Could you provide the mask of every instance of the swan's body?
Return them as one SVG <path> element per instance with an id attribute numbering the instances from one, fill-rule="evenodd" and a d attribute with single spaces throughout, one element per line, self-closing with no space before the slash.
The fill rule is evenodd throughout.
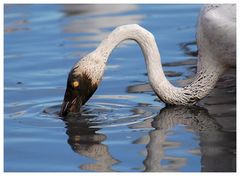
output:
<path id="1" fill-rule="evenodd" d="M 163 71 L 161 61 L 160 54 L 156 43 L 154 37 L 150 32 L 136 24 L 124 25 L 117 28 L 99 45 L 97 49 L 86 56 L 77 63 L 75 65 L 69 74 L 66 92 L 60 115 L 64 116 L 69 112 L 77 112 L 82 105 L 90 98 L 97 88 L 102 78 L 107 61 L 113 49 L 117 47 L 122 41 L 129 40 L 133 40 L 137 42 L 141 48 L 144 55 L 150 83 L 154 91 L 162 101 L 168 104 L 183 105 L 190 105 L 194 104 L 199 100 L 206 96 L 214 87 L 217 81 L 226 68 L 233 66 L 235 66 L 236 52 L 236 9 L 235 5 L 208 5 L 201 10 L 198 23 L 197 38 L 198 51 L 199 55 L 197 73 L 192 83 L 187 86 L 182 88 L 173 86 L 166 78 Z M 74 85 L 74 82 L 79 83 Z"/>

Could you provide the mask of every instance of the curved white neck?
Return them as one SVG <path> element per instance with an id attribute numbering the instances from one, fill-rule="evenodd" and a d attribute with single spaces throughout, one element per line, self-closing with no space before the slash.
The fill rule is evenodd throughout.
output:
<path id="1" fill-rule="evenodd" d="M 127 40 L 133 40 L 137 42 L 141 48 L 144 55 L 150 83 L 153 89 L 160 99 L 169 104 L 174 104 L 183 105 L 194 104 L 198 100 L 206 96 L 209 92 L 214 86 L 222 72 L 223 68 L 219 65 L 215 63 L 209 65 L 210 69 L 205 67 L 200 69 L 196 76 L 195 80 L 189 85 L 185 87 L 181 88 L 173 86 L 166 78 L 163 71 L 161 61 L 160 54 L 156 43 L 154 37 L 150 32 L 136 24 L 131 25 L 127 25 L 121 26 L 117 28 L 104 40 L 102 42 L 96 50 L 97 54 L 101 56 L 99 62 L 103 62 L 106 63 L 113 49 L 117 47 L 122 41 Z"/>

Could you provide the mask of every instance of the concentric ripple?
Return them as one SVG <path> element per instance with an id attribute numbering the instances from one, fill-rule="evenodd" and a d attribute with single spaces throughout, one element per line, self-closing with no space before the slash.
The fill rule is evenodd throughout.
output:
<path id="1" fill-rule="evenodd" d="M 133 124 L 141 122 L 147 119 L 155 117 L 159 111 L 159 107 L 155 107 L 147 104 L 133 104 L 133 102 L 124 102 L 120 100 L 118 101 L 114 100 L 114 102 L 110 102 L 108 101 L 104 102 L 100 101 L 93 101 L 82 107 L 81 113 L 71 114 L 64 118 L 63 120 L 67 122 L 75 122 L 79 125 L 91 128 L 100 128 L 113 127 Z M 60 105 L 54 105 L 48 107 L 43 110 L 43 114 L 52 115 L 56 116 L 60 109 Z"/>

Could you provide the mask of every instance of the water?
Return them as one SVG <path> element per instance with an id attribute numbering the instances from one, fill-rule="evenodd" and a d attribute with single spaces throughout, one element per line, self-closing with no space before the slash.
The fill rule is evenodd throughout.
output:
<path id="1" fill-rule="evenodd" d="M 103 81 L 94 95 L 83 108 L 82 118 L 61 119 L 58 115 L 65 90 L 67 75 L 73 64 L 86 54 L 95 49 L 103 38 L 117 26 L 132 23 L 138 23 L 153 33 L 156 38 L 161 54 L 165 73 L 174 85 L 184 85 L 188 81 L 180 81 L 192 78 L 196 69 L 196 51 L 195 36 L 197 17 L 201 5 L 58 5 L 4 5 L 4 171 L 28 171 L 135 171 L 236 171 L 236 74 L 234 68 L 228 71 L 208 97 L 203 100 L 195 107 L 165 107 L 165 103 L 159 102 L 148 84 L 148 80 L 143 56 L 138 46 L 132 42 L 125 42 L 117 49 L 112 54 L 105 72 Z"/>

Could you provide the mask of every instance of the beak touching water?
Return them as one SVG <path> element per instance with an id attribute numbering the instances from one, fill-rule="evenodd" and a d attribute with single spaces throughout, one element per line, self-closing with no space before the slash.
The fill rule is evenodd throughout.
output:
<path id="1" fill-rule="evenodd" d="M 82 104 L 81 99 L 81 98 L 78 92 L 74 90 L 68 90 L 67 88 L 64 98 L 61 108 L 61 109 L 59 113 L 59 116 L 63 117 L 67 115 L 70 112 L 75 113 L 80 111 L 80 108 Z"/>

